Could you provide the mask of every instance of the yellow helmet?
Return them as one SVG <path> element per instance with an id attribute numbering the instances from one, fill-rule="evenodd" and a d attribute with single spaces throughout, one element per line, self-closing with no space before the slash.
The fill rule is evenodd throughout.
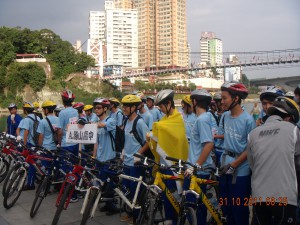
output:
<path id="1" fill-rule="evenodd" d="M 85 111 L 93 109 L 93 105 L 85 105 L 83 110 Z"/>
<path id="2" fill-rule="evenodd" d="M 110 103 L 111 102 L 118 103 L 120 104 L 120 101 L 116 98 L 113 97 L 109 98 Z"/>
<path id="3" fill-rule="evenodd" d="M 47 100 L 42 103 L 42 108 L 50 107 L 54 107 L 55 109 L 56 105 L 53 101 L 49 100 Z"/>
<path id="4" fill-rule="evenodd" d="M 34 109 L 34 105 L 30 102 L 24 102 L 22 107 L 25 108 Z"/>
<path id="5" fill-rule="evenodd" d="M 34 108 L 39 108 L 39 106 L 40 106 L 38 102 L 34 101 L 36 102 L 33 102 Z"/>
<path id="6" fill-rule="evenodd" d="M 130 104 L 141 103 L 141 100 L 138 96 L 134 95 L 126 95 L 126 97 L 125 95 L 121 101 L 123 104 Z"/>
<path id="7" fill-rule="evenodd" d="M 191 105 L 192 105 L 192 101 L 191 100 L 190 95 L 185 95 L 184 97 L 183 95 L 182 101 L 183 101 L 188 104 Z"/>

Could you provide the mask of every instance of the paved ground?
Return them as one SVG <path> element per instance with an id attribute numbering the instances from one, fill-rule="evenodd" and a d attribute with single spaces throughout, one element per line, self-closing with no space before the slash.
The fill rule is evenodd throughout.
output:
<path id="1" fill-rule="evenodd" d="M 35 192 L 36 191 L 30 191 L 23 191 L 20 197 L 17 202 L 12 208 L 7 210 L 3 206 L 3 201 L 2 192 L 0 195 L 0 225 L 51 225 L 53 217 L 55 213 L 56 209 L 55 204 L 57 193 L 49 195 L 43 201 L 37 214 L 33 219 L 29 215 Z M 59 223 L 61 225 L 76 225 L 80 224 L 81 219 L 80 210 L 84 199 L 80 199 L 78 203 L 70 203 L 68 209 L 63 211 L 60 218 Z M 105 213 L 101 212 L 97 209 L 95 217 L 91 220 L 89 220 L 88 225 L 124 225 L 128 223 L 119 222 L 119 214 L 111 216 L 106 216 Z M 2 190 L 2 185 L 0 185 L 0 190 Z"/>

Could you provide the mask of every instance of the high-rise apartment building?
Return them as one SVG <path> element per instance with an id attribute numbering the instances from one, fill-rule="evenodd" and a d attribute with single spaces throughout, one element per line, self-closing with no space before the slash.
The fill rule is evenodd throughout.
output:
<path id="1" fill-rule="evenodd" d="M 222 59 L 223 61 L 223 47 L 222 40 L 218 39 L 216 36 L 214 32 L 203 32 L 201 33 L 200 44 L 200 65 L 205 65 L 212 66 L 221 65 L 223 64 Z M 217 78 L 222 79 L 223 79 L 223 69 L 216 69 L 218 74 Z M 210 71 L 205 71 L 206 75 L 210 73 Z"/>
<path id="2" fill-rule="evenodd" d="M 133 4 L 134 6 L 134 0 L 114 0 L 114 7 L 120 9 L 132 9 L 134 8 Z"/>
<path id="3" fill-rule="evenodd" d="M 114 5 L 113 1 L 105 1 L 105 11 L 100 12 L 90 11 L 90 18 L 89 41 L 91 44 L 88 43 L 88 47 L 92 48 L 93 46 L 97 46 L 101 41 L 103 44 L 101 52 L 97 57 L 103 53 L 103 62 L 112 63 L 116 63 L 123 66 L 130 67 L 138 67 L 138 23 L 137 10 L 133 9 L 116 9 Z"/>
<path id="4" fill-rule="evenodd" d="M 177 66 L 184 67 L 188 66 L 189 61 L 189 57 L 187 41 L 186 24 L 186 0 L 133 0 L 133 7 L 138 10 L 138 29 L 139 67 L 150 68 L 150 67 L 163 68 Z M 128 0 L 124 0 L 121 2 L 131 2 Z M 122 0 L 113 0 L 116 2 L 120 2 Z"/>
<path id="5" fill-rule="evenodd" d="M 200 64 L 205 65 L 211 65 L 213 66 L 218 64 L 222 64 L 223 52 L 223 47 L 222 40 L 218 39 L 215 34 L 216 33 L 210 32 L 203 32 L 201 33 L 200 44 Z"/>

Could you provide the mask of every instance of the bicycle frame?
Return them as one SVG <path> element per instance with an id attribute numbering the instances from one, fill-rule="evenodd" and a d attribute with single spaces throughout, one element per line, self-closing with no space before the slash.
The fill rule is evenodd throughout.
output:
<path id="1" fill-rule="evenodd" d="M 167 187 L 163 180 L 183 180 L 184 178 L 185 177 L 181 174 L 177 175 L 178 176 L 168 175 L 164 174 L 158 171 L 157 170 L 155 177 L 155 179 L 153 185 L 150 185 L 150 187 L 155 189 L 160 193 L 164 192 L 166 196 L 170 202 L 177 213 L 178 215 L 180 210 L 180 205 L 173 195 Z"/>
<path id="2" fill-rule="evenodd" d="M 205 194 L 202 190 L 200 186 L 202 184 L 215 184 L 218 182 L 199 178 L 195 175 L 191 175 L 191 180 L 189 190 L 187 190 L 183 191 L 183 196 L 187 195 L 188 194 L 194 194 L 198 202 L 199 197 L 200 198 L 210 213 L 211 215 L 215 220 L 217 224 L 218 225 L 222 225 L 223 223 L 221 217 L 222 219 L 222 216 L 213 206 Z"/>
<path id="3" fill-rule="evenodd" d="M 84 212 L 89 198 L 89 195 L 92 189 L 96 189 L 97 193 L 99 193 L 95 201 L 91 212 L 90 217 L 93 218 L 99 202 L 101 197 L 101 187 L 104 186 L 105 182 L 104 182 L 92 173 L 88 173 L 92 175 L 92 181 L 93 185 L 89 187 L 85 196 L 85 197 L 80 213 L 82 216 Z"/>

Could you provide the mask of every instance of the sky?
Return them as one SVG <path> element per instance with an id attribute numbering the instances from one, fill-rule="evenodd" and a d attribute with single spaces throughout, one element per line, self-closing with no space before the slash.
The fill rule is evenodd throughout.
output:
<path id="1" fill-rule="evenodd" d="M 223 49 L 224 53 L 266 51 L 290 49 L 295 49 L 300 48 L 300 0 L 191 0 L 187 0 L 187 39 L 191 47 L 192 55 L 191 60 L 197 62 L 199 57 L 199 43 L 201 32 L 209 31 L 215 32 L 217 37 L 223 41 Z M 104 0 L 12 0 L 0 0 L 0 26 L 13 27 L 19 26 L 23 28 L 28 28 L 32 30 L 39 30 L 45 28 L 52 30 L 64 40 L 66 40 L 73 44 L 79 39 L 83 43 L 88 39 L 89 11 L 100 11 L 104 10 Z M 270 69 L 258 68 L 253 68 L 245 73 L 251 78 L 290 76 L 300 75 L 300 63 L 294 64 L 295 68 L 285 68 L 271 67 Z M 82 50 L 86 51 L 86 45 L 84 45 Z M 300 57 L 299 51 L 294 55 Z"/>

